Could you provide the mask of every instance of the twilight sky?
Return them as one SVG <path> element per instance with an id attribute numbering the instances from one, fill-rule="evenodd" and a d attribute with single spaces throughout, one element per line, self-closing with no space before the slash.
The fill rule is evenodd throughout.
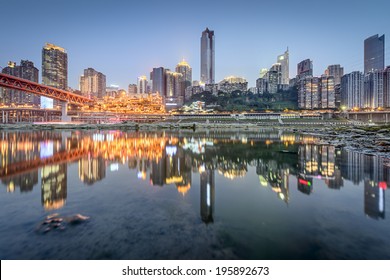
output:
<path id="1" fill-rule="evenodd" d="M 276 60 L 277 55 L 282 54 L 288 45 L 290 53 L 290 78 L 296 76 L 296 64 L 307 57 L 313 60 L 314 75 L 321 75 L 329 64 L 342 64 L 346 73 L 356 70 L 363 70 L 363 40 L 375 34 L 385 34 L 386 65 L 390 65 L 389 55 L 390 49 L 390 1 L 386 0 L 355 1 L 325 0 L 278 1 L 250 0 L 222 1 L 200 0 L 196 1 L 184 0 L 161 1 L 77 0 L 58 1 L 54 0 L 12 0 L 1 3 L 1 20 L 2 32 L 0 39 L 0 66 L 5 67 L 10 60 L 19 63 L 21 59 L 31 60 L 40 71 L 41 82 L 41 51 L 46 42 L 58 45 L 66 49 L 68 54 L 68 85 L 77 90 L 79 77 L 85 68 L 91 67 L 107 76 L 107 85 L 116 84 L 127 90 L 128 83 L 136 83 L 138 75 L 146 75 L 149 79 L 149 73 L 153 68 L 162 66 L 173 70 L 178 62 L 185 58 L 192 68 L 194 80 L 199 80 L 200 73 L 200 42 L 201 32 L 207 27 L 215 32 L 216 56 L 216 82 L 230 75 L 242 76 L 248 80 L 250 86 L 254 86 L 259 73 L 260 68 L 269 68 Z"/>

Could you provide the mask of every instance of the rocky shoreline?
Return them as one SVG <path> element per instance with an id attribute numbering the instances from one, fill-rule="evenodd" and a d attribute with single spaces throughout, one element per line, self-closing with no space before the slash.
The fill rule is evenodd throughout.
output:
<path id="1" fill-rule="evenodd" d="M 307 128 L 299 132 L 318 136 L 321 139 L 319 144 L 333 145 L 337 148 L 344 148 L 350 150 L 354 150 L 365 154 L 374 155 L 378 155 L 386 159 L 387 164 L 390 166 L 390 125 L 383 125 L 385 126 L 361 127 L 337 127 L 332 129 L 326 128 L 318 130 L 314 133 Z"/>

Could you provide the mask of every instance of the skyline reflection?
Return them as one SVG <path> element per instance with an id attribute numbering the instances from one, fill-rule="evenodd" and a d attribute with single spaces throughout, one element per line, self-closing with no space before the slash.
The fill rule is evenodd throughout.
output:
<path id="1" fill-rule="evenodd" d="M 232 180 L 251 176 L 249 169 L 254 168 L 261 187 L 268 188 L 276 194 L 276 198 L 282 201 L 287 205 L 295 202 L 290 196 L 291 188 L 296 188 L 301 194 L 310 196 L 316 189 L 319 181 L 323 181 L 329 190 L 342 190 L 347 181 L 354 185 L 362 184 L 364 205 L 364 213 L 373 220 L 385 219 L 385 192 L 390 182 L 390 169 L 379 156 L 362 154 L 356 151 L 337 149 L 333 146 L 315 144 L 319 140 L 312 136 L 306 136 L 273 130 L 265 130 L 255 133 L 242 135 L 214 132 L 207 135 L 196 134 L 182 135 L 169 134 L 164 132 L 152 133 L 112 131 L 77 131 L 59 132 L 55 131 L 25 132 L 2 132 L 0 140 L 0 179 L 8 192 L 15 192 L 18 187 L 21 193 L 32 191 L 36 185 L 41 184 L 41 205 L 48 211 L 65 207 L 67 199 L 68 163 L 76 163 L 78 167 L 78 178 L 85 186 L 91 186 L 105 179 L 107 172 L 115 171 L 121 166 L 126 166 L 130 170 L 135 170 L 138 180 L 148 180 L 152 186 L 159 187 L 170 185 L 175 186 L 178 192 L 184 196 L 191 189 L 193 182 L 199 180 L 200 216 L 204 223 L 213 223 L 217 189 L 222 187 L 216 175 Z M 296 186 L 292 185 L 292 177 L 297 181 Z"/>

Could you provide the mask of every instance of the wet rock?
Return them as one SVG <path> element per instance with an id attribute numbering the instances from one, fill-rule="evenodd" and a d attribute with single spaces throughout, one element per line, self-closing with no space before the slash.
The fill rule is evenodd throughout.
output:
<path id="1" fill-rule="evenodd" d="M 38 225 L 37 229 L 37 233 L 38 232 L 46 234 L 50 231 L 58 230 L 62 231 L 66 229 L 66 226 L 71 225 L 76 225 L 86 221 L 90 219 L 90 217 L 79 214 L 76 214 L 71 216 L 59 217 L 59 214 L 55 213 L 46 217 L 44 221 Z"/>

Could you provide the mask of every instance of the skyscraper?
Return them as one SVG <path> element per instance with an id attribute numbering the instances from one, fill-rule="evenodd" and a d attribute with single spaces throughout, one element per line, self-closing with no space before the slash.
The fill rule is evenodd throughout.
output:
<path id="1" fill-rule="evenodd" d="M 317 109 L 319 108 L 320 98 L 320 79 L 317 77 L 306 76 L 308 77 L 301 78 L 298 83 L 298 108 L 301 109 Z"/>
<path id="2" fill-rule="evenodd" d="M 137 83 L 137 93 L 139 94 L 148 93 L 147 89 L 148 83 L 147 77 L 145 76 L 140 76 L 139 78 L 138 76 Z"/>
<path id="3" fill-rule="evenodd" d="M 277 64 L 278 62 L 281 66 L 281 84 L 285 84 L 288 85 L 289 83 L 289 54 L 288 47 L 287 49 L 284 53 L 284 54 L 278 56 L 277 59 Z"/>
<path id="4" fill-rule="evenodd" d="M 166 69 L 162 68 L 164 67 L 160 67 L 158 68 L 153 68 L 152 72 L 150 74 L 150 78 L 152 81 L 152 87 L 153 93 L 159 93 L 161 97 L 162 96 L 165 97 L 166 95 L 166 84 L 165 86 L 166 79 L 165 74 L 166 76 Z"/>
<path id="5" fill-rule="evenodd" d="M 358 71 L 354 71 L 354 72 L 344 75 L 341 80 L 341 106 L 345 106 L 346 109 L 363 108 L 364 98 L 364 74 Z"/>
<path id="6" fill-rule="evenodd" d="M 320 80 L 320 108 L 325 109 L 332 108 L 336 108 L 335 87 L 335 79 L 333 76 L 329 76 L 323 75 Z"/>
<path id="7" fill-rule="evenodd" d="M 375 108 L 384 107 L 384 70 L 372 70 L 364 76 L 364 99 L 363 108 Z"/>
<path id="8" fill-rule="evenodd" d="M 169 71 L 166 71 L 166 97 L 169 98 L 176 98 L 183 97 L 179 94 L 182 92 L 181 89 L 181 82 L 183 78 L 183 76 L 181 73 L 173 72 Z"/>
<path id="9" fill-rule="evenodd" d="M 329 65 L 325 71 L 325 75 L 328 76 L 332 76 L 334 77 L 334 81 L 335 85 L 342 83 L 341 82 L 341 78 L 344 74 L 344 68 L 342 67 L 338 64 L 334 65 Z"/>
<path id="10" fill-rule="evenodd" d="M 201 43 L 201 75 L 200 79 L 202 83 L 209 84 L 215 84 L 215 43 L 214 32 L 206 28 L 206 30 L 202 32 Z"/>
<path id="11" fill-rule="evenodd" d="M 38 82 L 39 70 L 35 67 L 33 62 L 26 60 L 21 60 L 20 67 L 14 62 L 9 62 L 7 67 L 3 68 L 2 73 L 10 75 L 29 80 L 34 82 Z M 31 93 L 24 92 L 17 90 L 3 88 L 3 95 L 0 101 L 8 105 L 12 103 L 25 105 L 26 104 L 30 105 L 39 106 L 40 101 L 40 97 Z"/>
<path id="12" fill-rule="evenodd" d="M 273 94 L 277 93 L 278 89 L 278 85 L 282 84 L 282 67 L 280 63 L 277 63 L 273 64 L 269 71 L 267 73 L 266 78 L 267 76 L 268 88 L 268 92 L 272 94 Z"/>
<path id="13" fill-rule="evenodd" d="M 384 107 L 389 108 L 390 106 L 390 66 L 388 66 L 384 71 L 383 86 L 384 98 L 383 96 L 384 102 Z"/>
<path id="14" fill-rule="evenodd" d="M 102 99 L 106 94 L 106 76 L 92 68 L 89 68 L 84 70 L 84 74 L 80 78 L 80 82 L 79 87 L 82 94 L 87 97 L 92 98 Z"/>
<path id="15" fill-rule="evenodd" d="M 185 92 L 186 88 L 192 85 L 192 69 L 188 63 L 183 59 L 183 61 L 177 64 L 176 68 L 176 72 L 182 74 L 181 87 L 181 91 L 180 95 L 184 97 L 185 97 Z"/>
<path id="16" fill-rule="evenodd" d="M 313 76 L 313 65 L 311 60 L 309 59 L 308 59 L 301 61 L 297 66 L 297 78 L 298 80 L 308 76 Z"/>
<path id="17" fill-rule="evenodd" d="M 371 71 L 376 70 L 383 70 L 384 68 L 385 54 L 384 49 L 385 51 L 385 36 L 384 34 L 378 38 L 378 34 L 375 35 L 370 37 L 365 40 L 364 41 L 364 72 L 365 74 Z"/>
<path id="18" fill-rule="evenodd" d="M 66 90 L 68 85 L 68 61 L 66 52 L 63 48 L 50 43 L 46 43 L 42 50 L 42 83 L 45 85 L 54 87 L 59 89 Z M 41 108 L 53 108 L 53 101 L 51 98 L 41 97 Z M 58 101 L 55 101 L 54 106 L 60 105 Z"/>

